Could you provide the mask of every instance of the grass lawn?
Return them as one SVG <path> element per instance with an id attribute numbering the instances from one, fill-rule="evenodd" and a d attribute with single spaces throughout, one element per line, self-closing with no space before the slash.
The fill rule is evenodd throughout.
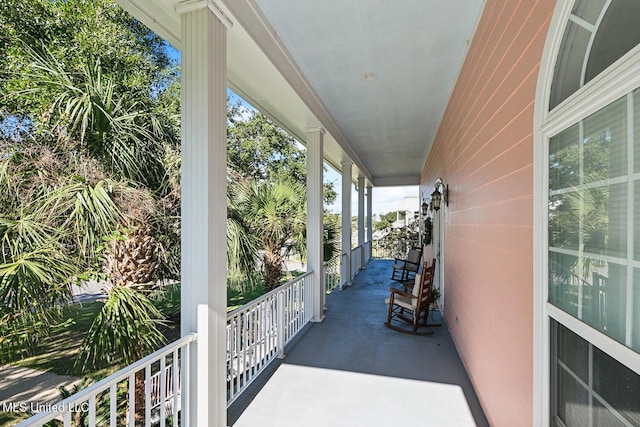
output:
<path id="1" fill-rule="evenodd" d="M 95 318 L 103 306 L 102 302 L 89 302 L 80 304 L 73 304 L 65 309 L 64 317 L 73 319 L 72 324 L 44 338 L 33 351 L 31 355 L 13 363 L 25 367 L 56 373 L 62 375 L 69 375 L 77 377 L 86 377 L 96 380 L 100 379 L 122 368 L 125 364 L 118 364 L 99 370 L 83 370 L 75 364 L 75 358 L 83 340 Z M 166 323 L 159 328 L 166 337 L 167 343 L 174 341 L 180 337 L 179 313 L 180 305 L 180 286 L 169 285 L 162 298 L 154 304 L 167 316 Z"/>
<path id="2" fill-rule="evenodd" d="M 94 380 L 98 380 L 124 367 L 123 363 L 114 365 L 97 371 L 89 370 L 83 371 L 80 367 L 75 365 L 75 359 L 81 344 L 93 321 L 101 309 L 103 304 L 99 302 L 88 302 L 80 304 L 71 305 L 65 309 L 65 318 L 70 318 L 74 321 L 69 325 L 42 339 L 36 348 L 32 351 L 32 355 L 14 362 L 17 365 L 54 373 L 73 376 L 81 378 L 86 377 Z M 167 344 L 180 338 L 180 286 L 172 284 L 165 287 L 161 297 L 154 299 L 154 303 L 166 317 L 166 321 L 160 328 L 166 339 Z M 264 283 L 257 283 L 256 285 L 246 288 L 244 292 L 228 290 L 227 304 L 230 311 L 264 295 Z M 304 273 L 299 271 L 291 272 L 289 277 L 283 277 L 282 284 Z"/>
<path id="3" fill-rule="evenodd" d="M 52 372 L 59 374 L 79 377 L 90 374 L 81 371 L 74 363 L 75 357 L 82 342 L 94 319 L 102 307 L 102 302 L 90 302 L 81 304 L 75 304 L 65 308 L 64 317 L 74 319 L 72 324 L 55 332 L 42 340 L 34 350 L 32 356 L 17 361 L 13 364 L 40 370 Z M 104 375 L 104 372 L 98 371 L 97 375 Z"/>

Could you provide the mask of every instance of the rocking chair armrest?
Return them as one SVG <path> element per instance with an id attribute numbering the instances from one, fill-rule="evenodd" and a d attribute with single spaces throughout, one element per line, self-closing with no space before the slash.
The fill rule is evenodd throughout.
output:
<path id="1" fill-rule="evenodd" d="M 410 294 L 399 289 L 391 287 L 390 290 L 391 294 L 395 295 L 396 294 L 400 295 L 407 298 L 412 298 L 410 299 L 417 298 L 411 294 Z"/>

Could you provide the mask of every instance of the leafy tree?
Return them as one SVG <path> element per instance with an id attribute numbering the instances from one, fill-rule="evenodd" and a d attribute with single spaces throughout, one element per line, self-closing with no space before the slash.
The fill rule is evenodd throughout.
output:
<path id="1" fill-rule="evenodd" d="M 0 91 L 2 95 L 0 107 L 0 200 L 0 234 L 3 240 L 0 264 L 0 327 L 6 340 L 1 350 L 34 339 L 53 325 L 62 324 L 57 307 L 69 300 L 71 284 L 88 273 L 101 271 L 104 253 L 100 251 L 103 238 L 124 227 L 134 229 L 146 223 L 152 227 L 146 233 L 154 237 L 154 259 L 161 267 L 153 268 L 155 275 L 175 272 L 177 250 L 170 252 L 163 249 L 179 241 L 179 187 L 175 181 L 180 162 L 175 160 L 179 133 L 177 75 L 163 41 L 109 0 L 84 1 L 78 0 L 57 1 L 36 0 L 28 2 L 0 2 Z M 154 346 L 156 311 L 151 310 L 144 294 L 128 285 L 113 287 L 91 336 L 97 338 L 87 345 L 87 354 L 111 360 L 117 355 L 140 355 Z M 114 342 L 127 347 L 103 352 L 105 332 L 126 338 Z M 136 321 L 125 322 L 127 311 Z M 124 273 L 111 269 L 110 276 Z"/>
<path id="2" fill-rule="evenodd" d="M 333 258 L 340 250 L 340 237 L 341 233 L 340 224 L 340 218 L 338 214 L 325 212 L 323 223 L 323 231 L 324 235 L 323 238 L 324 242 L 323 249 L 323 261 L 327 262 Z"/>
<path id="3" fill-rule="evenodd" d="M 238 104 L 229 105 L 227 139 L 228 163 L 230 168 L 242 179 L 251 178 L 261 181 L 267 180 L 290 179 L 303 183 L 306 179 L 306 157 L 304 152 L 294 139 L 264 115 L 254 110 L 250 110 Z"/>
<path id="4" fill-rule="evenodd" d="M 228 137 L 227 141 L 228 167 L 235 180 L 250 179 L 276 181 L 286 179 L 292 179 L 306 186 L 306 151 L 296 140 L 263 114 L 243 106 L 238 103 L 228 105 Z M 334 182 L 324 183 L 324 202 L 330 204 L 334 202 L 337 196 Z"/>
<path id="5" fill-rule="evenodd" d="M 397 212 L 393 211 L 395 212 L 390 212 L 383 214 L 381 214 L 379 218 L 381 218 L 374 225 L 374 230 L 376 231 L 383 230 L 390 227 L 396 221 L 397 217 Z"/>

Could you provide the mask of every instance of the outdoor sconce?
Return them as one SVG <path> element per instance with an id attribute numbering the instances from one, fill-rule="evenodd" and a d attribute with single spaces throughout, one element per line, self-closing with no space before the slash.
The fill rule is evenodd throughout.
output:
<path id="1" fill-rule="evenodd" d="M 448 206 L 448 186 L 443 183 L 442 179 L 438 178 L 434 186 L 435 190 L 431 195 L 432 210 L 437 211 L 441 208 L 443 201 L 446 206 Z"/>
<path id="2" fill-rule="evenodd" d="M 429 206 L 426 201 L 423 201 L 422 205 L 421 206 L 421 210 L 423 217 L 427 215 L 428 213 Z"/>

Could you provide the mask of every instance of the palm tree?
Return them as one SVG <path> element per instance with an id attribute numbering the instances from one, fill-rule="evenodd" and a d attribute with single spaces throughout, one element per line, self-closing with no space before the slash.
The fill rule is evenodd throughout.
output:
<path id="1" fill-rule="evenodd" d="M 161 117 L 148 111 L 148 107 L 134 94 L 117 92 L 114 80 L 105 76 L 99 58 L 87 58 L 80 69 L 73 73 L 45 47 L 39 53 L 27 45 L 22 45 L 30 62 L 30 69 L 23 71 L 23 79 L 30 82 L 28 88 L 12 93 L 12 97 L 26 96 L 34 92 L 45 92 L 51 100 L 48 109 L 38 119 L 37 125 L 47 134 L 54 135 L 59 141 L 71 147 L 79 145 L 113 172 L 124 178 L 140 182 L 153 188 L 159 188 L 165 175 L 163 164 L 163 147 L 160 142 L 169 139 L 168 126 L 164 126 Z"/>
<path id="2" fill-rule="evenodd" d="M 86 272 L 105 269 L 107 278 L 127 278 L 124 282 L 112 287 L 102 310 L 83 345 L 80 361 L 85 365 L 133 356 L 137 358 L 156 347 L 163 339 L 156 327 L 160 314 L 137 288 L 138 284 L 152 281 L 162 249 L 158 241 L 172 242 L 171 236 L 154 239 L 153 234 L 159 230 L 177 233 L 175 217 L 179 200 L 168 176 L 167 145 L 173 144 L 172 126 L 166 124 L 166 117 L 150 107 L 142 94 L 119 90 L 120 85 L 103 71 L 99 57 L 85 58 L 80 67 L 69 69 L 70 62 L 59 58 L 45 46 L 37 51 L 18 40 L 12 41 L 25 52 L 27 60 L 17 73 L 23 81 L 30 83 L 6 95 L 15 98 L 36 99 L 35 104 L 44 106 L 45 112 L 8 112 L 27 117 L 27 138 L 0 140 L 0 235 L 3 239 L 0 263 L 0 300 L 1 332 L 10 331 L 0 343 L 10 336 L 17 339 L 26 336 L 25 329 L 37 324 L 43 332 L 61 321 L 56 307 L 70 299 L 70 285 Z M 108 334 L 122 338 L 110 343 L 119 347 L 103 351 Z M 138 229 L 122 239 L 114 239 L 114 232 Z M 106 236 L 112 236 L 107 250 L 100 251 Z M 28 299 L 38 302 L 38 306 L 24 307 Z M 26 324 L 18 312 L 31 313 Z M 126 258 L 136 260 L 135 266 L 120 262 Z M 164 260 L 165 265 L 176 265 L 175 260 Z M 153 224 L 156 230 L 138 225 Z M 157 205 L 162 205 L 162 212 L 156 215 Z M 33 297 L 46 294 L 51 296 L 46 299 Z M 131 254 L 145 253 L 142 259 Z M 166 212 L 175 215 L 167 219 Z"/>
<path id="3" fill-rule="evenodd" d="M 282 277 L 284 258 L 288 250 L 295 247 L 303 257 L 306 252 L 305 241 L 306 219 L 306 192 L 304 187 L 299 183 L 292 180 L 282 179 L 274 182 L 264 181 L 257 181 L 247 182 L 239 186 L 235 195 L 235 203 L 251 234 L 259 240 L 261 249 L 264 251 L 263 262 L 265 282 L 265 290 L 269 292 L 278 286 Z"/>

